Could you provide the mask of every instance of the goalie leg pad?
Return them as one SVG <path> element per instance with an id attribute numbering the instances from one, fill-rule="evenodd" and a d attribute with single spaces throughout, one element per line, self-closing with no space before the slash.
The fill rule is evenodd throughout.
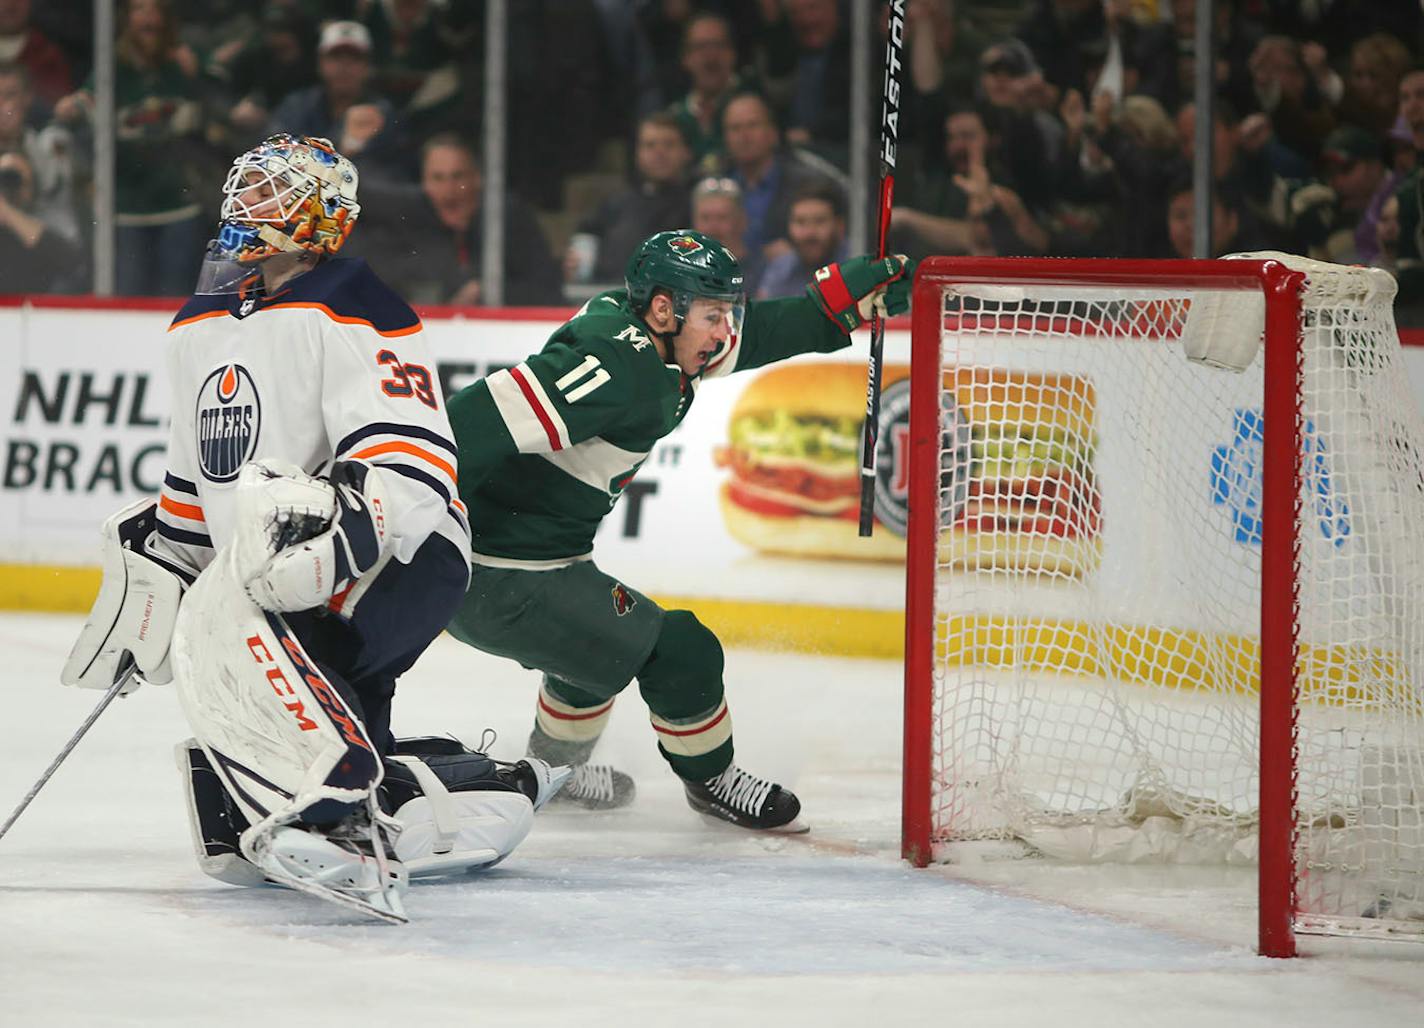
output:
<path id="1" fill-rule="evenodd" d="M 192 840 L 200 869 L 214 879 L 234 886 L 254 886 L 264 884 L 265 876 L 241 854 L 240 835 L 251 826 L 230 798 L 217 773 L 195 740 L 189 739 L 175 747 L 175 755 L 184 789 Z"/>
<path id="2" fill-rule="evenodd" d="M 381 778 L 381 764 L 359 718 L 346 703 L 336 684 L 323 673 L 279 615 L 262 611 L 246 597 L 227 549 L 199 577 L 180 609 L 173 646 L 174 675 L 181 703 L 195 736 L 229 792 L 254 827 L 264 820 L 274 825 L 298 816 L 313 824 L 335 822 L 367 798 Z"/>

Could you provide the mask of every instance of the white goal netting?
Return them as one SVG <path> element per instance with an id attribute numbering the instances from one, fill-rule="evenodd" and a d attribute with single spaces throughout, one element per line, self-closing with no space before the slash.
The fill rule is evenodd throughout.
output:
<path id="1" fill-rule="evenodd" d="M 1045 854 L 1076 860 L 1254 862 L 1257 847 L 1261 545 L 1269 526 L 1261 519 L 1263 372 L 1260 354 L 1241 374 L 1187 361 L 1183 345 L 1203 331 L 1260 330 L 1260 299 L 1171 287 L 945 284 L 943 292 L 940 525 L 935 584 L 932 833 L 936 846 L 976 839 L 1020 839 Z M 1409 387 L 1391 312 L 1393 283 L 1386 274 L 1288 259 L 1308 274 L 1300 336 L 1304 372 L 1298 396 L 1303 442 L 1296 581 L 1267 581 L 1265 589 L 1298 589 L 1296 883 L 1299 929 L 1424 931 L 1424 427 Z M 1202 328 L 1208 308 L 1225 310 L 1228 325 Z"/>

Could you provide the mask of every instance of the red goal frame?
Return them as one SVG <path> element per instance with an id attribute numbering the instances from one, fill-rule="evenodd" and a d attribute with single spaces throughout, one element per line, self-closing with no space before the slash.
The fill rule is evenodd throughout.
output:
<path id="1" fill-rule="evenodd" d="M 1062 285 L 1199 288 L 1260 291 L 1265 299 L 1260 647 L 1259 952 L 1265 956 L 1294 957 L 1296 900 L 1295 860 L 1297 652 L 1298 634 L 1297 530 L 1301 513 L 1302 443 L 1300 322 L 1305 274 L 1274 260 L 1151 260 L 931 257 L 920 263 L 913 288 L 907 544 L 902 817 L 902 857 L 919 867 L 932 860 L 934 589 L 938 527 L 941 363 L 940 345 L 944 322 L 942 288 L 948 284 Z"/>

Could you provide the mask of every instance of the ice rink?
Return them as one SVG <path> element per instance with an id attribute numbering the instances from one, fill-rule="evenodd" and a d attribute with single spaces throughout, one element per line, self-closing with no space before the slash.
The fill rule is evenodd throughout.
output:
<path id="1" fill-rule="evenodd" d="M 599 755 L 636 774 L 641 794 L 632 808 L 612 814 L 542 813 L 529 840 L 503 865 L 483 875 L 416 883 L 407 898 L 410 926 L 380 926 L 289 891 L 232 889 L 201 876 L 193 860 L 171 747 L 187 735 L 172 691 L 150 687 L 114 704 L 0 845 L 0 1026 L 200 1025 L 553 1026 L 1011 1025 L 1360 1026 L 1424 1024 L 1424 946 L 1303 939 L 1305 959 L 1275 962 L 1254 956 L 1253 873 L 1218 869 L 1074 868 L 1011 860 L 916 871 L 899 862 L 900 664 L 729 651 L 727 676 L 740 765 L 795 788 L 813 830 L 808 838 L 758 837 L 706 824 L 691 812 L 655 749 L 642 700 L 632 690 L 621 699 Z M 100 697 L 58 685 L 57 674 L 81 621 L 70 616 L 0 614 L 0 818 L 4 818 Z M 441 638 L 403 682 L 393 719 L 399 734 L 452 732 L 474 745 L 485 727 L 497 731 L 496 757 L 519 756 L 533 716 L 534 674 Z"/>

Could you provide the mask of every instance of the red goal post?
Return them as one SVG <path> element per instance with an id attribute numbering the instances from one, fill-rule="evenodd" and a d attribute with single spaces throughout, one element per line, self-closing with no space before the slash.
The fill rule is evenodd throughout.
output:
<path id="1" fill-rule="evenodd" d="M 1388 633 L 1424 610 L 1389 545 L 1407 545 L 1403 506 L 1424 538 L 1423 429 L 1406 396 L 1387 274 L 1269 254 L 1244 259 L 1149 261 L 1103 259 L 927 258 L 914 283 L 907 531 L 903 856 L 921 867 L 962 841 L 1017 838 L 1040 851 L 1098 861 L 1141 852 L 1143 834 L 1166 840 L 1167 859 L 1192 859 L 1205 836 L 1232 861 L 1255 859 L 1259 868 L 1259 951 L 1293 956 L 1296 931 L 1400 937 L 1424 931 L 1424 725 L 1414 637 Z M 1232 372 L 1185 359 L 1232 335 L 1251 366 Z M 1357 622 L 1382 625 L 1381 634 L 1359 635 Z M 1298 797 L 1304 761 L 1310 809 Z"/>

